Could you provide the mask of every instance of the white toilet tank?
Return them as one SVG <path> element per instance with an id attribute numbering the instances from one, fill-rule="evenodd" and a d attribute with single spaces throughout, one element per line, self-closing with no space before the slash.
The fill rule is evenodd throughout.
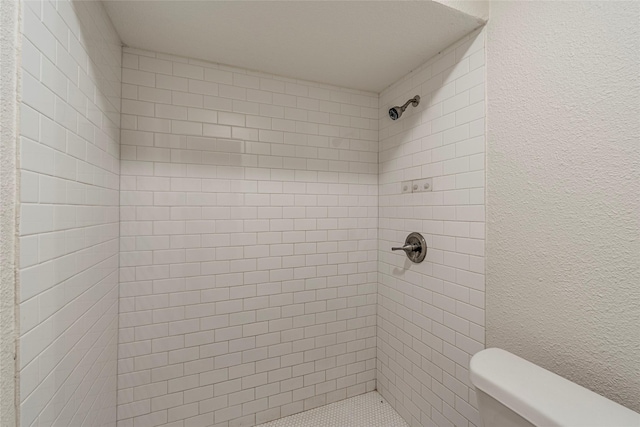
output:
<path id="1" fill-rule="evenodd" d="M 485 427 L 640 427 L 640 414 L 633 411 L 570 381 L 506 351 L 494 348 L 481 351 L 472 357 L 470 365 L 470 378 L 477 391 L 478 397 L 479 411 Z"/>

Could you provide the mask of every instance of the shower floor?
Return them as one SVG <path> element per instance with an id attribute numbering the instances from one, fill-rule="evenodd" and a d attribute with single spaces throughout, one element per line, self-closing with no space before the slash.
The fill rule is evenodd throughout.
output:
<path id="1" fill-rule="evenodd" d="M 257 427 L 409 427 L 396 411 L 386 402 L 378 392 L 374 391 L 334 403 L 256 426 Z"/>

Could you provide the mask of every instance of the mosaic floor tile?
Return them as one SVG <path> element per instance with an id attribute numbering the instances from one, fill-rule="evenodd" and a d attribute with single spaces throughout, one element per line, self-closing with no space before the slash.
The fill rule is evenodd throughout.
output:
<path id="1" fill-rule="evenodd" d="M 380 394 L 374 391 L 297 414 L 259 425 L 258 427 L 408 427 L 408 425 L 392 407 L 384 400 Z"/>

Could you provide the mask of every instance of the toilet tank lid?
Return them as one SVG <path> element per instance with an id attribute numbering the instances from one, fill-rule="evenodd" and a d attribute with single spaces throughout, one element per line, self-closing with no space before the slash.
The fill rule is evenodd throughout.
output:
<path id="1" fill-rule="evenodd" d="M 565 426 L 596 427 L 609 426 L 624 427 L 629 426 L 636 427 L 640 426 L 640 414 L 633 411 L 564 378 L 508 352 L 497 348 L 492 348 L 481 351 L 472 357 L 470 364 L 470 379 L 474 386 L 537 426 Z"/>

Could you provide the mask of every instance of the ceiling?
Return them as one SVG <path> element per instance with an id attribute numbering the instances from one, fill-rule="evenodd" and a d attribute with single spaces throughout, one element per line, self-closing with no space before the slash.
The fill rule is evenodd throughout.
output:
<path id="1" fill-rule="evenodd" d="M 380 92 L 447 46 L 481 25 L 483 20 L 430 0 L 412 1 L 189 1 L 185 0 L 143 1 L 112 0 L 103 2 L 123 42 L 128 46 L 215 62 L 278 75 L 374 92 Z"/>

